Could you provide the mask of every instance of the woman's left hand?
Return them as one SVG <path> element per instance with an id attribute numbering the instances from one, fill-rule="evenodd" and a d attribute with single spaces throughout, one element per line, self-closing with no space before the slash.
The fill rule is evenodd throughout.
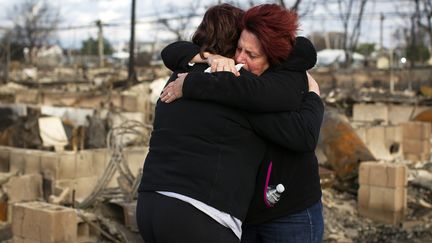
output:
<path id="1" fill-rule="evenodd" d="M 166 103 L 170 103 L 182 97 L 183 93 L 182 94 L 182 89 L 184 81 L 188 73 L 179 73 L 177 79 L 167 85 L 163 90 L 160 97 L 161 101 Z"/>

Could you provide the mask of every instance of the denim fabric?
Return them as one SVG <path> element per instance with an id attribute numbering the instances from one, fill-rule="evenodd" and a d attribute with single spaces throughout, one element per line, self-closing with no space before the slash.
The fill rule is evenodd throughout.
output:
<path id="1" fill-rule="evenodd" d="M 286 216 L 258 225 L 246 225 L 243 230 L 242 243 L 315 243 L 322 242 L 324 230 L 324 224 L 322 206 L 321 200 L 319 202 L 303 211 Z"/>

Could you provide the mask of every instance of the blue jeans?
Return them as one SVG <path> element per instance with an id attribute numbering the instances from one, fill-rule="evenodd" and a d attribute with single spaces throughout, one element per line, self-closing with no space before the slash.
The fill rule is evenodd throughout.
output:
<path id="1" fill-rule="evenodd" d="M 303 211 L 279 218 L 259 225 L 249 225 L 244 227 L 241 243 L 315 243 L 322 242 L 324 229 L 324 224 L 322 206 L 321 200 L 319 202 Z"/>

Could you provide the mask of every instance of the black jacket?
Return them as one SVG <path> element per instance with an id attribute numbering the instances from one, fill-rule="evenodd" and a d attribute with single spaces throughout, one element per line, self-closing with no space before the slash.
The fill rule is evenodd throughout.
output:
<path id="1" fill-rule="evenodd" d="M 268 114 L 264 113 L 244 114 L 240 111 L 231 109 L 211 103 L 182 99 L 170 104 L 158 103 L 156 110 L 156 117 L 150 145 L 150 150 L 145 162 L 143 178 L 139 191 L 149 191 L 161 190 L 177 192 L 192 197 L 221 210 L 227 212 L 243 221 L 245 217 L 248 204 L 252 197 L 255 183 L 255 177 L 261 160 L 264 146 L 251 133 L 255 132 L 268 140 L 301 150 L 308 151 L 315 149 L 317 137 L 313 121 L 317 119 L 317 115 L 322 107 L 322 103 L 317 95 L 309 92 L 305 97 L 305 101 L 297 112 L 285 112 Z M 281 101 L 266 104 L 267 108 L 258 101 L 271 98 L 260 95 L 253 104 L 260 104 L 254 110 L 271 109 Z M 192 71 L 203 71 L 202 64 L 194 67 Z M 209 75 L 220 75 L 229 76 L 229 72 Z M 171 55 L 162 55 L 165 59 Z M 272 97 L 271 93 L 264 93 Z M 255 81 L 260 82 L 261 78 Z"/>

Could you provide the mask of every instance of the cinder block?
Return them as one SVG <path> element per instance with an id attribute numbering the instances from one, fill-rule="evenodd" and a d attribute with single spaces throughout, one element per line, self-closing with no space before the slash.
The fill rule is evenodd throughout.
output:
<path id="1" fill-rule="evenodd" d="M 403 131 L 403 138 L 404 140 L 408 139 L 415 140 L 429 140 L 431 136 L 431 125 L 429 122 L 409 121 L 411 122 L 406 122 L 401 124 Z"/>
<path id="2" fill-rule="evenodd" d="M 23 239 L 28 239 L 37 241 L 41 241 L 40 236 L 40 232 L 39 227 L 42 223 L 37 210 L 28 210 L 31 209 L 36 203 L 37 202 L 32 202 L 27 205 L 28 206 L 23 208 L 23 213 L 22 230 L 21 234 Z M 13 211 L 17 210 L 14 208 L 19 207 L 19 205 L 21 204 L 15 204 L 13 207 Z"/>
<path id="3" fill-rule="evenodd" d="M 359 214 L 363 216 L 371 219 L 376 221 L 388 224 L 397 225 L 401 222 L 403 221 L 405 215 L 405 211 L 401 211 L 395 212 L 380 210 L 373 209 L 361 207 L 359 206 L 358 210 Z"/>
<path id="4" fill-rule="evenodd" d="M 58 179 L 73 179 L 77 178 L 77 170 L 76 157 L 76 153 L 74 152 L 64 152 L 59 155 L 60 156 L 60 160 L 58 166 Z"/>
<path id="5" fill-rule="evenodd" d="M 131 171 L 134 176 L 137 176 L 139 170 L 142 170 L 144 163 L 144 161 L 147 155 L 148 151 L 148 147 L 130 147 L 125 149 L 124 149 L 123 153 L 124 157 L 128 164 Z"/>
<path id="6" fill-rule="evenodd" d="M 14 208 L 14 212 L 17 207 L 21 207 L 24 213 L 22 224 L 21 238 L 25 239 L 34 240 L 40 242 L 54 243 L 55 242 L 77 242 L 77 215 L 73 209 L 42 202 L 32 202 L 28 203 L 15 204 Z"/>
<path id="7" fill-rule="evenodd" d="M 391 146 L 400 146 L 402 139 L 402 130 L 400 126 L 375 126 L 373 127 L 360 127 L 356 129 L 356 132 L 374 156 L 375 158 L 385 160 L 391 160 L 397 157 L 401 157 L 403 152 L 399 149 L 395 151 Z"/>
<path id="8" fill-rule="evenodd" d="M 107 163 L 108 165 L 108 160 L 109 156 L 107 150 L 105 149 L 95 149 L 97 150 L 92 150 L 94 175 L 98 176 L 98 177 L 102 175 L 106 168 Z"/>
<path id="9" fill-rule="evenodd" d="M 383 104 L 354 104 L 353 109 L 353 120 L 356 121 L 363 121 L 370 122 L 378 120 L 382 120 L 386 125 L 388 121 L 388 109 L 387 105 Z"/>
<path id="10" fill-rule="evenodd" d="M 22 207 L 13 207 L 12 205 L 12 210 L 10 211 L 13 211 L 12 215 L 12 224 L 11 222 L 12 233 L 14 237 L 21 237 L 23 236 L 22 232 L 23 232 L 22 226 L 23 228 L 24 212 L 24 208 Z"/>
<path id="11" fill-rule="evenodd" d="M 367 145 L 368 143 L 368 141 L 366 133 L 367 127 L 358 127 L 356 128 L 355 129 L 355 130 L 360 139 Z"/>
<path id="12" fill-rule="evenodd" d="M 8 203 L 22 202 L 38 200 L 43 198 L 42 185 L 42 176 L 39 174 L 27 174 L 29 175 L 24 175 L 17 177 L 12 177 L 3 187 L 5 191 L 8 195 Z"/>
<path id="13" fill-rule="evenodd" d="M 386 127 L 386 135 L 387 141 L 391 140 L 392 141 L 399 142 L 399 143 L 403 141 L 403 128 L 399 125 L 393 125 L 395 126 L 390 126 Z"/>
<path id="14" fill-rule="evenodd" d="M 24 243 L 24 239 L 20 237 L 16 236 L 14 236 L 12 240 L 12 243 Z"/>
<path id="15" fill-rule="evenodd" d="M 25 174 L 40 173 L 41 171 L 41 156 L 42 152 L 34 150 L 27 150 L 25 151 L 24 152 L 24 161 L 25 165 L 24 172 Z"/>
<path id="16" fill-rule="evenodd" d="M 41 155 L 41 171 L 44 176 L 45 179 L 58 179 L 58 169 L 59 157 L 57 153 L 48 152 Z M 45 178 L 48 174 L 49 178 Z"/>
<path id="17" fill-rule="evenodd" d="M 373 209 L 387 211 L 391 211 L 395 212 L 397 211 L 406 210 L 407 206 L 407 190 L 405 187 L 393 188 L 377 187 L 364 185 L 360 185 L 358 192 L 358 203 L 359 207 L 363 207 L 369 209 Z"/>
<path id="18" fill-rule="evenodd" d="M 77 156 L 75 152 L 64 152 L 60 153 L 46 153 L 42 154 L 41 159 L 41 170 L 43 175 L 49 175 L 53 178 L 45 178 L 48 179 L 54 179 L 58 180 L 71 179 L 75 179 L 77 176 L 77 169 L 76 164 Z"/>
<path id="19" fill-rule="evenodd" d="M 40 243 L 40 241 L 28 239 L 23 238 L 19 237 L 15 237 L 15 235 L 12 240 L 13 243 Z"/>
<path id="20" fill-rule="evenodd" d="M 430 140 L 424 140 L 408 139 L 404 139 L 402 145 L 403 152 L 409 154 L 407 153 L 414 154 L 430 154 L 431 147 Z"/>
<path id="21" fill-rule="evenodd" d="M 10 172 L 13 172 L 20 171 L 25 174 L 40 173 L 41 163 L 41 156 L 42 152 L 35 150 L 19 149 L 13 148 L 12 150 L 11 148 L 10 159 Z"/>
<path id="22" fill-rule="evenodd" d="M 388 111 L 389 121 L 393 124 L 399 124 L 410 121 L 413 117 L 415 117 L 422 112 L 430 108 L 431 107 L 425 106 L 409 105 L 405 105 L 387 104 L 388 106 Z"/>
<path id="23" fill-rule="evenodd" d="M 76 158 L 76 170 L 77 170 L 76 174 L 76 178 L 84 177 L 88 177 L 95 176 L 93 162 L 93 151 L 89 150 L 87 151 L 81 151 L 75 154 Z"/>
<path id="24" fill-rule="evenodd" d="M 79 222 L 77 226 L 77 241 L 80 242 L 86 242 L 85 240 L 87 239 L 90 234 L 90 226 L 85 222 Z"/>
<path id="25" fill-rule="evenodd" d="M 37 104 L 39 95 L 37 94 L 40 93 L 36 90 L 20 90 L 15 92 L 15 101 L 16 103 L 25 104 Z"/>
<path id="26" fill-rule="evenodd" d="M 366 136 L 367 140 L 366 143 L 365 143 L 370 150 L 376 159 L 377 158 L 386 158 L 390 156 L 390 152 L 388 147 L 387 149 L 386 140 L 386 127 L 384 126 L 374 126 L 376 127 L 371 127 L 367 129 L 366 130 Z"/>
<path id="27" fill-rule="evenodd" d="M 9 172 L 10 168 L 10 148 L 4 146 L 0 146 L 0 172 Z"/>
<path id="28" fill-rule="evenodd" d="M 10 150 L 10 172 L 15 172 L 19 171 L 23 173 L 24 173 L 25 169 L 24 149 L 20 149 L 14 148 Z"/>
<path id="29" fill-rule="evenodd" d="M 85 221 L 80 217 L 78 217 L 77 232 L 77 242 L 81 243 L 89 243 L 98 242 L 98 240 L 100 236 L 100 232 L 94 229 L 94 227 L 90 226 L 90 224 Z M 93 214 L 89 213 L 81 212 L 86 219 L 87 220 L 97 224 L 97 216 Z"/>
<path id="30" fill-rule="evenodd" d="M 407 169 L 405 165 L 401 164 L 386 163 L 370 162 L 361 162 L 359 169 L 359 184 L 362 185 L 385 187 L 391 188 L 404 187 L 407 185 Z"/>
<path id="31" fill-rule="evenodd" d="M 122 110 L 124 110 L 130 112 L 134 112 L 137 110 L 138 104 L 137 96 L 127 95 L 122 95 L 121 98 L 121 102 Z"/>
<path id="32" fill-rule="evenodd" d="M 93 191 L 98 180 L 98 177 L 94 176 L 92 177 L 78 178 L 75 180 L 75 184 L 73 189 L 75 190 L 75 194 L 76 200 L 81 201 L 91 194 Z"/>
<path id="33" fill-rule="evenodd" d="M 89 223 L 83 222 L 79 222 L 77 226 L 77 242 L 81 243 L 94 243 L 98 242 L 98 238 L 99 236 L 98 232 L 94 230 L 95 229 L 88 224 Z"/>

